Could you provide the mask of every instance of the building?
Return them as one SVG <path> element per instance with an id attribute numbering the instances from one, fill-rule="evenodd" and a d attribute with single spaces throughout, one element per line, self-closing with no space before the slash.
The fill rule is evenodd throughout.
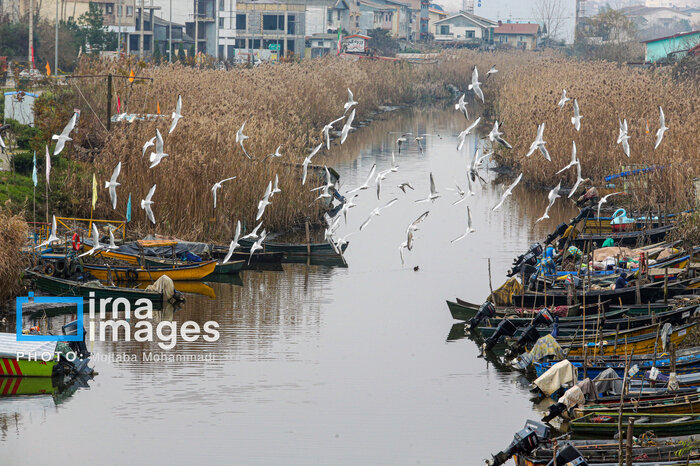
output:
<path id="1" fill-rule="evenodd" d="M 319 58 L 331 54 L 337 54 L 338 34 L 322 33 L 320 34 L 314 34 L 308 39 L 309 47 L 307 56 L 311 58 Z"/>
<path id="2" fill-rule="evenodd" d="M 168 50 L 171 37 L 170 35 L 171 23 L 156 16 L 154 18 L 154 30 L 153 34 L 154 42 L 154 52 L 157 47 L 161 56 L 166 59 L 169 58 Z M 185 33 L 185 26 L 182 24 L 172 23 L 172 44 L 173 52 L 177 53 L 181 45 L 183 50 L 190 50 L 194 43 L 194 39 Z"/>
<path id="3" fill-rule="evenodd" d="M 433 38 L 436 34 L 436 30 L 435 23 L 443 19 L 447 18 L 448 15 L 440 5 L 434 4 L 430 4 L 429 11 L 429 33 L 433 35 Z"/>
<path id="4" fill-rule="evenodd" d="M 667 36 L 682 32 L 691 30 L 693 18 L 691 13 L 674 8 L 664 7 L 633 6 L 620 9 L 636 26 L 638 38 L 643 40 L 652 39 L 658 37 Z"/>
<path id="5" fill-rule="evenodd" d="M 192 7 L 192 16 L 191 21 L 186 21 L 185 26 L 186 34 L 196 40 L 196 48 L 195 52 L 201 52 L 213 56 L 217 56 L 218 52 L 218 9 L 216 0 L 190 0 Z"/>
<path id="6" fill-rule="evenodd" d="M 484 43 L 493 43 L 493 30 L 498 23 L 466 12 L 462 12 L 437 21 L 433 24 L 435 28 L 434 39 L 437 42 L 444 42 L 457 43 L 465 45 L 479 46 Z"/>
<path id="7" fill-rule="evenodd" d="M 646 49 L 645 58 L 646 62 L 655 62 L 661 59 L 672 58 L 677 58 L 686 55 L 688 51 L 700 43 L 700 30 L 692 31 L 643 41 Z"/>
<path id="8" fill-rule="evenodd" d="M 494 30 L 494 43 L 504 46 L 508 46 L 525 50 L 534 50 L 537 46 L 537 42 L 540 31 L 540 25 L 531 23 L 501 23 L 500 20 L 498 25 Z"/>
<path id="9" fill-rule="evenodd" d="M 350 31 L 350 4 L 351 0 L 307 0 L 306 5 L 306 20 L 305 33 L 307 37 L 317 34 L 332 33 L 337 33 L 338 30 Z"/>
<path id="10" fill-rule="evenodd" d="M 574 44 L 577 15 L 581 14 L 581 8 L 585 0 L 556 0 L 556 3 L 552 1 L 518 0 L 475 0 L 474 5 L 474 13 L 494 21 L 510 22 L 535 23 L 539 24 L 543 35 L 545 31 L 551 40 L 561 40 L 566 44 Z M 551 19 L 547 20 L 542 13 L 538 12 L 537 5 L 553 5 L 557 7 Z M 616 0 L 617 4 L 621 0 Z M 544 24 L 549 21 L 549 25 Z"/>
<path id="11" fill-rule="evenodd" d="M 414 20 L 417 18 L 415 10 L 412 10 L 408 4 L 390 0 L 356 0 L 359 7 L 359 26 L 356 27 L 360 34 L 366 34 L 373 29 L 382 29 L 387 30 L 392 37 L 399 39 L 406 39 L 413 40 L 415 35 Z"/>
<path id="12" fill-rule="evenodd" d="M 305 3 L 292 3 L 273 0 L 247 0 L 243 1 L 239 0 L 237 4 L 236 23 L 236 54 L 252 55 L 256 59 L 272 59 L 293 55 L 304 57 L 305 47 Z"/>

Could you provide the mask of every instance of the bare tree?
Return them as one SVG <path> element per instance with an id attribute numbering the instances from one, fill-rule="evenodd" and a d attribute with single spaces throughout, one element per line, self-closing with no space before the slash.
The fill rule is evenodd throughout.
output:
<path id="1" fill-rule="evenodd" d="M 565 12 L 565 0 L 535 0 L 533 3 L 533 13 L 539 24 L 541 24 L 546 32 L 546 37 L 550 39 L 557 40 L 559 34 L 564 22 Z"/>

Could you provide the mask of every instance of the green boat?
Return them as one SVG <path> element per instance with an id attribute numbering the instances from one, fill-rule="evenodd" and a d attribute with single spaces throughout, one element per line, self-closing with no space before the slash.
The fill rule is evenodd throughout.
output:
<path id="1" fill-rule="evenodd" d="M 308 244 L 298 243 L 283 243 L 264 241 L 262 242 L 263 252 L 282 252 L 287 256 L 306 256 L 311 255 L 334 256 L 338 255 L 330 244 L 326 242 L 322 243 L 312 243 Z M 242 251 L 249 251 L 255 241 L 246 239 L 240 239 L 239 241 Z M 348 242 L 341 247 L 344 252 L 347 247 Z"/>
<path id="2" fill-rule="evenodd" d="M 479 307 L 465 302 L 466 301 L 455 302 L 447 300 L 447 304 L 453 319 L 457 320 L 468 321 L 477 314 Z M 576 314 L 580 313 L 580 305 L 571 307 L 570 313 L 574 314 L 569 317 L 560 317 L 559 320 L 560 325 L 570 324 L 574 325 L 582 321 L 582 316 Z M 514 317 L 510 318 L 516 327 L 525 326 L 529 325 L 536 312 L 530 315 L 524 314 L 523 317 Z M 496 309 L 498 319 L 509 315 L 516 316 L 523 315 L 515 313 L 514 308 L 498 307 Z M 604 315 L 606 319 L 619 318 L 626 314 L 626 309 L 622 308 L 612 312 L 606 312 Z M 598 312 L 593 312 L 586 317 L 592 319 L 596 319 Z M 509 314 L 505 310 L 514 311 Z M 590 306 L 597 307 L 597 304 Z"/>
<path id="3" fill-rule="evenodd" d="M 700 415 L 696 414 L 648 414 L 622 413 L 622 427 L 626 431 L 629 419 L 634 419 L 633 432 L 635 436 L 649 432 L 653 432 L 655 436 L 660 437 L 667 436 L 688 435 L 700 433 Z M 612 438 L 618 431 L 618 414 L 605 412 L 593 412 L 570 422 L 569 426 L 572 433 L 578 436 L 594 436 L 598 438 Z"/>
<path id="4" fill-rule="evenodd" d="M 129 288 L 102 285 L 95 281 L 82 283 L 75 281 L 58 278 L 43 274 L 31 271 L 25 271 L 26 276 L 34 280 L 37 288 L 45 293 L 54 296 L 73 296 L 82 297 L 85 299 L 91 298 L 90 293 L 94 293 L 93 297 L 96 299 L 109 298 L 126 298 L 129 302 L 133 304 L 140 299 L 149 299 L 154 306 L 162 306 L 163 302 L 163 297 L 161 293 Z"/>

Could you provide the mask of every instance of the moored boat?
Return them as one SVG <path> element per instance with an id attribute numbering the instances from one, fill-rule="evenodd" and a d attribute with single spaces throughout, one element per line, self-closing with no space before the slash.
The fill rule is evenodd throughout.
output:
<path id="1" fill-rule="evenodd" d="M 213 273 L 216 266 L 216 261 L 209 261 L 185 265 L 173 265 L 169 266 L 165 265 L 142 268 L 91 264 L 84 264 L 84 269 L 100 280 L 107 281 L 111 279 L 113 281 L 154 281 L 164 275 L 170 277 L 173 281 L 188 280 L 199 280 Z"/>
<path id="2" fill-rule="evenodd" d="M 650 432 L 657 436 L 667 436 L 688 435 L 700 433 L 700 414 L 648 414 L 622 413 L 622 424 L 627 427 L 629 419 L 634 419 L 633 434 L 638 435 Z M 569 422 L 569 428 L 574 435 L 581 436 L 595 436 L 599 438 L 612 438 L 618 431 L 618 413 L 600 412 L 593 412 Z"/>

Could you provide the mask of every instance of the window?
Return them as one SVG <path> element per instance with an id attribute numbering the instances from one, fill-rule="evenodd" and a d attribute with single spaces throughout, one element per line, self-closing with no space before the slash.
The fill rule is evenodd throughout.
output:
<path id="1" fill-rule="evenodd" d="M 223 28 L 224 26 L 224 18 L 222 18 L 220 17 L 218 21 L 219 28 Z"/>
<path id="2" fill-rule="evenodd" d="M 449 25 L 441 25 L 440 28 L 440 34 L 443 35 L 449 35 Z"/>
<path id="3" fill-rule="evenodd" d="M 219 0 L 219 10 L 222 11 L 225 9 L 225 0 Z"/>
<path id="4" fill-rule="evenodd" d="M 295 41 L 292 39 L 288 39 L 287 42 L 287 50 L 290 52 L 295 52 Z"/>
<path id="5" fill-rule="evenodd" d="M 337 16 L 336 14 L 336 18 L 339 22 L 341 18 L 341 14 L 340 10 L 336 10 Z"/>
<path id="6" fill-rule="evenodd" d="M 268 31 L 284 31 L 284 15 L 263 15 L 263 30 Z"/>
<path id="7" fill-rule="evenodd" d="M 233 47 L 237 49 L 244 49 L 246 48 L 245 43 L 246 45 L 245 39 L 236 39 L 235 38 Z"/>
<path id="8" fill-rule="evenodd" d="M 327 20 L 329 24 L 332 23 L 333 18 L 332 17 L 332 10 L 330 9 L 328 10 L 327 11 Z"/>
<path id="9" fill-rule="evenodd" d="M 474 31 L 465 31 L 465 37 L 468 38 L 474 38 Z"/>
<path id="10" fill-rule="evenodd" d="M 234 29 L 241 30 L 246 30 L 246 14 L 236 14 L 236 28 Z"/>
<path id="11" fill-rule="evenodd" d="M 126 9 L 126 16 L 133 16 L 134 11 L 133 10 L 133 6 L 127 6 Z"/>
<path id="12" fill-rule="evenodd" d="M 260 39 L 250 39 L 248 40 L 249 48 L 254 49 L 260 49 L 261 43 Z"/>
<path id="13" fill-rule="evenodd" d="M 114 10 L 114 5 L 110 3 L 111 4 L 105 4 L 105 10 L 106 14 L 110 15 L 113 14 Z"/>
<path id="14" fill-rule="evenodd" d="M 227 45 L 227 58 L 230 58 L 228 59 L 235 57 L 235 45 Z"/>
<path id="15" fill-rule="evenodd" d="M 118 5 L 117 10 L 117 16 L 123 16 L 123 10 L 122 5 Z"/>
<path id="16" fill-rule="evenodd" d="M 295 35 L 295 15 L 288 15 L 287 18 L 287 33 L 291 35 Z"/>

